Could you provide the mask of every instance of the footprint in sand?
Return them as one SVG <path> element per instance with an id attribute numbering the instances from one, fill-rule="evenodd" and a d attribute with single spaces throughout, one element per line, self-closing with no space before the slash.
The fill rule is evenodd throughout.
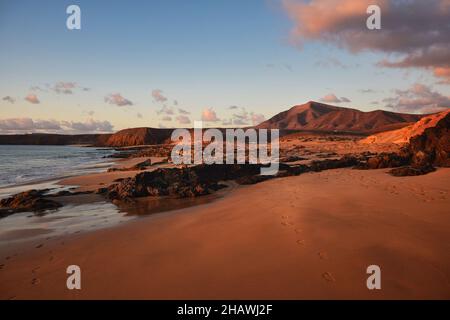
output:
<path id="1" fill-rule="evenodd" d="M 33 278 L 31 282 L 31 284 L 36 285 L 40 283 L 42 281 L 38 278 Z"/>
<path id="2" fill-rule="evenodd" d="M 328 282 L 333 282 L 337 281 L 335 279 L 330 272 L 326 272 L 322 274 L 322 278 Z"/>
<path id="3" fill-rule="evenodd" d="M 293 231 L 296 231 L 294 232 L 298 234 L 302 232 L 303 231 L 299 228 L 297 228 Z"/>
<path id="4" fill-rule="evenodd" d="M 0 270 L 4 268 L 6 266 L 4 264 L 0 264 Z"/>
<path id="5" fill-rule="evenodd" d="M 281 225 L 286 226 L 292 226 L 295 224 L 291 221 L 283 221 L 282 220 Z"/>
<path id="6" fill-rule="evenodd" d="M 40 244 L 38 245 L 34 248 L 38 248 L 36 249 L 43 247 L 43 244 Z"/>
<path id="7" fill-rule="evenodd" d="M 322 251 L 318 253 L 319 258 L 323 260 L 327 260 L 328 259 L 328 255 L 327 252 Z"/>
<path id="8" fill-rule="evenodd" d="M 305 240 L 298 240 L 295 242 L 299 245 L 305 245 Z"/>
<path id="9" fill-rule="evenodd" d="M 36 273 L 37 270 L 40 269 L 40 266 L 35 267 L 33 270 L 32 268 L 32 272 L 33 274 Z"/>

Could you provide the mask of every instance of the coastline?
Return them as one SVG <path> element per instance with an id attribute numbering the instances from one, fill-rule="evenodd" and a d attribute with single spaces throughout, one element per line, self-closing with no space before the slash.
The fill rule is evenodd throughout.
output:
<path id="1" fill-rule="evenodd" d="M 1 256 L 3 266 L 0 271 L 1 299 L 134 299 L 315 299 L 366 299 L 450 299 L 450 236 L 447 231 L 450 226 L 450 218 L 445 210 L 450 206 L 449 168 L 441 168 L 425 176 L 397 178 L 386 174 L 384 169 L 366 171 L 347 169 L 336 169 L 267 181 L 254 185 L 240 187 L 242 192 L 230 192 L 224 197 L 203 205 L 132 219 L 109 228 L 50 239 L 38 248 L 31 246 L 8 250 L 9 260 Z M 383 266 L 385 285 L 379 292 L 368 291 L 365 286 L 367 261 Z M 77 264 L 83 269 L 83 288 L 78 293 L 65 289 L 65 268 L 70 264 Z M 334 198 L 326 197 L 330 192 L 334 193 Z"/>

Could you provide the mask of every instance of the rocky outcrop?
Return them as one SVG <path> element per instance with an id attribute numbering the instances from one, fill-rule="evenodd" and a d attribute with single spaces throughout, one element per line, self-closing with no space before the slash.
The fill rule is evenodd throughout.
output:
<path id="1" fill-rule="evenodd" d="M 399 153 L 383 153 L 375 155 L 376 156 L 367 157 L 366 161 L 361 161 L 357 166 L 358 169 L 375 169 L 390 168 L 404 166 L 410 164 L 411 160 L 411 155 L 407 152 L 403 151 Z"/>
<path id="2" fill-rule="evenodd" d="M 238 184 L 254 184 L 274 178 L 298 175 L 305 172 L 312 171 L 319 171 L 338 168 L 351 167 L 358 163 L 357 157 L 344 157 L 340 159 L 316 161 L 309 165 L 301 165 L 291 166 L 281 163 L 279 165 L 279 174 L 272 176 L 264 175 L 260 175 L 260 171 L 263 165 L 259 164 L 214 164 L 208 165 L 204 164 L 191 167 L 175 168 L 160 168 L 151 172 L 142 172 L 131 178 L 122 179 L 115 184 L 109 187 L 106 192 L 108 198 L 112 200 L 122 200 L 129 201 L 137 197 L 156 196 L 194 197 L 208 194 L 222 187 L 221 181 L 235 180 Z"/>
<path id="3" fill-rule="evenodd" d="M 49 199 L 45 199 L 44 194 L 49 190 L 30 190 L 15 195 L 5 199 L 0 200 L 0 215 L 5 215 L 17 212 L 30 211 L 37 212 L 47 210 L 53 210 L 58 208 L 62 206 L 60 203 Z"/>
<path id="4" fill-rule="evenodd" d="M 308 160 L 308 159 L 303 157 L 292 155 L 288 155 L 290 156 L 287 156 L 280 158 L 280 162 L 286 163 L 287 162 L 295 162 L 304 160 Z"/>
<path id="5" fill-rule="evenodd" d="M 360 161 L 357 157 L 351 156 L 345 156 L 339 159 L 329 159 L 320 161 L 318 160 L 312 162 L 309 166 L 310 171 L 320 171 L 339 168 L 352 167 L 358 165 Z"/>
<path id="6" fill-rule="evenodd" d="M 401 176 L 414 176 L 423 175 L 432 172 L 436 170 L 434 167 L 427 165 L 429 166 L 416 167 L 408 166 L 391 169 L 389 172 L 391 175 L 400 177 Z"/>
<path id="7" fill-rule="evenodd" d="M 246 177 L 259 175 L 261 166 L 256 164 L 247 164 L 243 165 L 237 164 L 218 164 L 206 165 L 205 164 L 192 167 L 174 168 L 160 168 L 151 172 L 143 172 L 138 174 L 134 177 L 121 180 L 120 182 L 109 187 L 106 195 L 111 199 L 128 199 L 136 197 L 151 196 L 161 196 L 192 197 L 208 194 L 221 188 L 220 181 L 239 179 Z"/>
<path id="8" fill-rule="evenodd" d="M 421 135 L 427 128 L 435 127 L 439 121 L 445 117 L 450 113 L 450 109 L 437 113 L 428 115 L 424 117 L 415 123 L 400 129 L 383 132 L 373 135 L 359 141 L 359 143 L 368 144 L 379 143 L 383 143 L 406 144 L 410 142 L 411 138 Z"/>
<path id="9" fill-rule="evenodd" d="M 152 164 L 151 159 L 147 159 L 147 160 L 141 162 L 131 167 L 113 167 L 108 169 L 107 172 L 122 171 L 139 171 L 147 169 L 148 166 L 149 168 Z"/>
<path id="10" fill-rule="evenodd" d="M 411 138 L 408 149 L 412 157 L 412 166 L 423 166 L 428 164 L 436 166 L 446 167 L 450 167 L 450 111 L 446 116 L 437 123 L 436 126 L 425 129 L 421 135 Z"/>
<path id="11" fill-rule="evenodd" d="M 443 167 L 450 167 L 450 112 L 447 112 L 443 118 L 433 127 L 430 127 L 424 130 L 423 133 L 410 139 L 409 144 L 402 148 L 400 153 L 386 153 L 370 157 L 364 162 L 358 165 L 359 168 L 364 169 L 395 168 L 402 167 L 389 172 L 395 176 L 417 175 L 424 174 L 434 171 L 434 166 Z"/>

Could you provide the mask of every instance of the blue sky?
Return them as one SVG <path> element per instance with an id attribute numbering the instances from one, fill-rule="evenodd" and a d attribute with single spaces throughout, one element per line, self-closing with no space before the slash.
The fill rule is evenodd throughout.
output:
<path id="1" fill-rule="evenodd" d="M 329 43 L 308 40 L 301 49 L 288 41 L 293 24 L 280 1 L 246 0 L 195 0 L 114 1 L 0 0 L 0 39 L 2 46 L 0 53 L 0 96 L 12 98 L 0 100 L 0 119 L 15 119 L 27 117 L 36 120 L 47 120 L 81 122 L 109 121 L 115 130 L 135 126 L 172 127 L 188 126 L 176 120 L 180 108 L 188 112 L 183 114 L 191 120 L 200 120 L 204 109 L 213 110 L 215 118 L 211 125 L 217 126 L 233 118 L 233 113 L 240 112 L 251 123 L 251 115 L 263 115 L 267 118 L 296 104 L 317 100 L 331 94 L 352 100 L 338 105 L 357 108 L 365 111 L 386 108 L 381 99 L 391 96 L 396 89 L 406 90 L 419 81 L 447 94 L 449 86 L 436 83 L 432 75 L 420 69 L 381 68 L 375 64 L 384 57 L 381 52 L 367 52 L 353 53 Z M 77 3 L 81 9 L 82 29 L 69 31 L 66 27 L 66 6 Z M 77 83 L 71 94 L 56 93 L 54 87 L 58 82 Z M 133 104 L 123 106 L 107 103 L 104 98 L 110 94 L 117 94 Z M 158 89 L 167 100 L 159 103 L 152 96 L 152 91 Z M 35 95 L 40 103 L 31 103 L 23 98 L 30 94 Z M 372 92 L 361 92 L 369 88 Z M 230 106 L 240 107 L 230 110 Z"/>

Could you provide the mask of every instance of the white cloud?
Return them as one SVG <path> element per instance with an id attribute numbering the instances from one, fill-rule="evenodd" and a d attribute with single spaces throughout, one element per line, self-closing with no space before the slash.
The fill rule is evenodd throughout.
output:
<path id="1" fill-rule="evenodd" d="M 167 100 L 167 98 L 163 95 L 163 91 L 159 89 L 154 89 L 152 92 L 152 96 L 156 102 L 166 102 Z"/>
<path id="2" fill-rule="evenodd" d="M 383 102 L 387 103 L 385 107 L 394 109 L 396 111 L 403 112 L 426 113 L 431 113 L 436 112 L 450 108 L 450 96 L 446 96 L 434 90 L 430 87 L 422 84 L 416 83 L 411 88 L 404 90 L 395 90 L 395 96 L 383 99 Z"/>
<path id="3" fill-rule="evenodd" d="M 86 133 L 109 132 L 113 132 L 113 126 L 107 121 L 98 121 L 91 119 L 84 122 L 49 120 L 42 120 L 38 119 L 34 120 L 30 118 L 24 117 L 22 118 L 0 119 L 0 131 L 8 133 L 40 132 L 59 133 Z"/>
<path id="4" fill-rule="evenodd" d="M 129 100 L 123 97 L 121 94 L 117 93 L 112 93 L 114 94 L 110 94 L 104 98 L 105 102 L 109 103 L 114 105 L 121 106 L 133 105 L 133 103 Z"/>
<path id="5" fill-rule="evenodd" d="M 252 123 L 254 126 L 259 124 L 264 121 L 265 121 L 265 116 L 263 114 L 259 114 L 251 113 L 251 117 Z"/>
<path id="6" fill-rule="evenodd" d="M 191 113 L 190 112 L 186 110 L 179 108 L 178 109 L 179 114 L 187 115 Z"/>
<path id="7" fill-rule="evenodd" d="M 59 94 L 71 94 L 73 93 L 73 89 L 75 89 L 77 85 L 76 84 L 75 82 L 66 82 L 60 81 L 55 84 L 53 88 L 54 91 Z"/>
<path id="8" fill-rule="evenodd" d="M 157 110 L 157 114 L 159 115 L 163 114 L 168 115 L 174 115 L 175 113 L 174 109 L 171 107 L 169 107 L 165 105 L 163 105 L 163 107 L 159 110 Z"/>
<path id="9" fill-rule="evenodd" d="M 13 97 L 9 96 L 6 96 L 1 99 L 4 101 L 6 101 L 13 104 L 15 103 L 15 99 Z"/>
<path id="10" fill-rule="evenodd" d="M 345 97 L 338 98 L 335 94 L 331 93 L 330 93 L 320 99 L 322 102 L 330 103 L 334 103 L 351 102 L 351 100 Z"/>
<path id="11" fill-rule="evenodd" d="M 190 118 L 184 115 L 180 115 L 176 117 L 176 120 L 181 124 L 190 124 L 191 122 Z"/>

